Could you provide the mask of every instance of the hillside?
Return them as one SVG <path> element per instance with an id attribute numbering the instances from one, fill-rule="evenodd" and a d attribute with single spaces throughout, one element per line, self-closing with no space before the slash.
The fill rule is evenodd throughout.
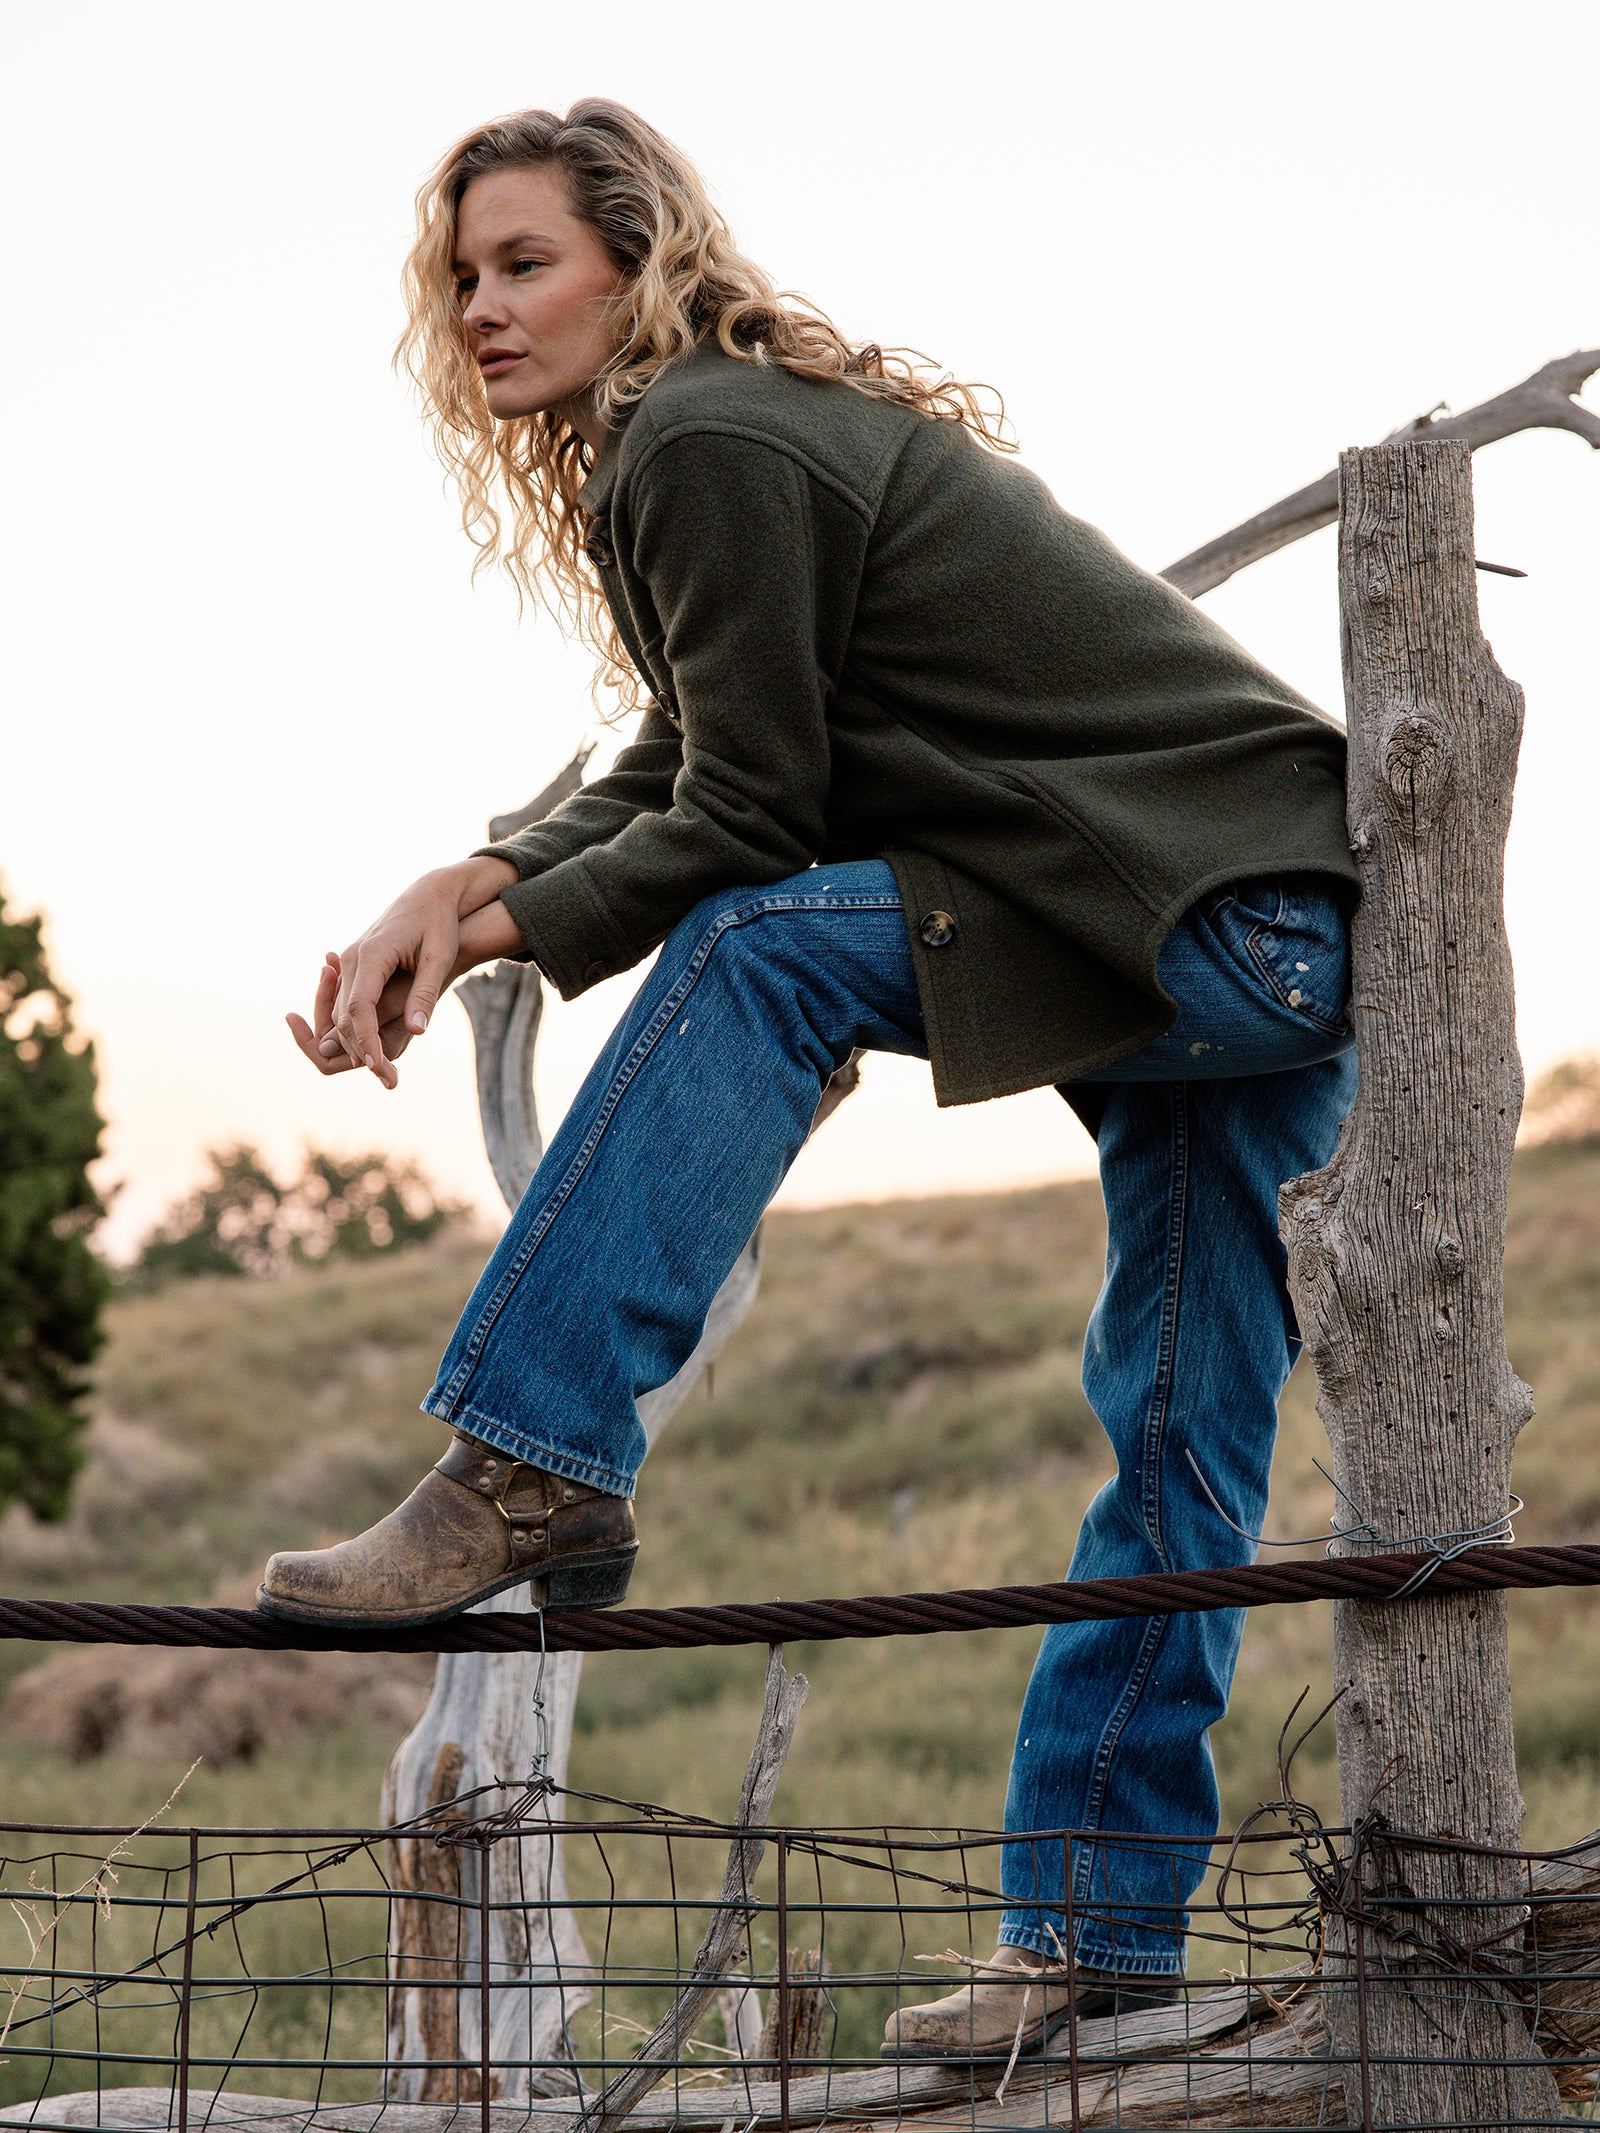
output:
<path id="1" fill-rule="evenodd" d="M 1077 1385 L 1079 1347 L 1104 1248 L 1097 1191 L 1086 1183 L 1018 1193 L 852 1207 L 772 1218 L 762 1298 L 703 1394 L 673 1423 L 640 1486 L 643 1550 L 632 1596 L 642 1603 L 802 1596 L 1056 1578 L 1065 1568 L 1078 1515 L 1107 1470 L 1103 1439 Z M 68 1525 L 48 1530 L 15 1513 L 0 1528 L 0 1589 L 29 1596 L 242 1600 L 272 1546 L 313 1544 L 351 1532 L 394 1503 L 440 1446 L 439 1427 L 415 1411 L 439 1349 L 481 1263 L 483 1245 L 455 1236 L 389 1263 L 265 1282 L 200 1282 L 117 1302 L 100 1381 L 93 1456 Z M 0 1757 L 11 1815 L 115 1819 L 156 1806 L 200 1739 L 209 1759 L 185 1793 L 184 1820 L 370 1820 L 387 1754 L 425 1690 L 427 1664 L 352 1662 L 360 1677 L 316 1677 L 274 1655 L 176 1656 L 146 1690 L 137 1725 L 118 1717 L 132 1662 L 88 1651 L 21 1685 L 5 1712 Z M 1035 1632 L 796 1648 L 815 1686 L 778 1804 L 787 1820 L 994 1824 Z M 1532 1149 L 1516 1162 L 1508 1279 L 1511 1354 L 1539 1398 L 1519 1459 L 1520 1538 L 1595 1538 L 1600 1514 L 1600 1141 Z M 715 1814 L 730 1808 L 759 1693 L 759 1653 L 606 1655 L 587 1662 L 574 1782 Z M 1559 1841 L 1600 1823 L 1600 1717 L 1570 1690 L 1600 1660 L 1600 1596 L 1524 1595 L 1512 1603 L 1529 1842 Z M 1326 1679 L 1327 1611 L 1289 1607 L 1251 1618 L 1233 1711 L 1215 1739 L 1230 1817 L 1274 1790 L 1273 1742 L 1294 1696 Z M 1269 1532 L 1312 1533 L 1327 1520 L 1327 1491 L 1310 1462 L 1322 1444 L 1304 1371 L 1288 1391 Z M 1331 1811 L 1335 1797 L 1327 1729 L 1306 1751 L 1301 1788 Z M 0 1679 L 10 1683 L 47 1653 L 0 1646 Z"/>

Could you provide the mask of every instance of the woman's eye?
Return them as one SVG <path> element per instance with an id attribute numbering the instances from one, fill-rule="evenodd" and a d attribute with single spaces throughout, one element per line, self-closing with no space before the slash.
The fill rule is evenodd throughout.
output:
<path id="1" fill-rule="evenodd" d="M 545 263 L 535 259 L 521 259 L 512 263 L 511 272 L 514 277 L 525 278 Z"/>
<path id="2" fill-rule="evenodd" d="M 477 285 L 476 280 L 463 278 L 456 283 L 456 294 L 458 302 L 463 305 L 467 303 L 475 292 Z"/>

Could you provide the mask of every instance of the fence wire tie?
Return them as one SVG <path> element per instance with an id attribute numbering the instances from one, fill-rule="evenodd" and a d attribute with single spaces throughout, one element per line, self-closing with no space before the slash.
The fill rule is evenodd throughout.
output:
<path id="1" fill-rule="evenodd" d="M 504 1810 L 470 1819 L 449 1812 L 465 1803 L 459 1798 L 443 1811 L 451 1817 L 433 1832 L 435 1844 L 442 1848 L 477 1847 L 487 1849 L 505 1837 L 517 1835 L 545 1802 L 562 1791 L 548 1771 L 549 1729 L 544 1687 L 549 1656 L 546 1643 L 544 1608 L 536 1609 L 540 1635 L 538 1665 L 529 1696 L 535 1743 L 528 1774 L 519 1781 L 495 1776 L 492 1784 L 464 1797 L 470 1799 L 488 1791 L 509 1792 L 521 1784 L 517 1796 Z"/>
<path id="2" fill-rule="evenodd" d="M 1312 1463 L 1356 1515 L 1356 1523 L 1341 1527 L 1330 1517 L 1331 1540 L 1321 1534 L 1276 1540 L 1241 1527 L 1223 1507 L 1190 1447 L 1185 1447 L 1185 1456 L 1212 1508 L 1233 1531 L 1256 1547 L 1281 1548 L 1310 1546 L 1325 1540 L 1324 1555 L 1332 1560 L 1335 1542 L 1358 1542 L 1378 1552 L 1401 1553 L 1425 1552 L 1433 1559 L 1421 1566 L 1403 1586 L 1382 1598 L 1390 1602 L 1413 1595 L 1445 1564 L 1478 1547 L 1515 1545 L 1513 1520 L 1525 1507 L 1523 1498 L 1513 1493 L 1507 1512 L 1476 1527 L 1442 1534 L 1421 1533 L 1386 1538 L 1322 1462 L 1314 1458 Z"/>

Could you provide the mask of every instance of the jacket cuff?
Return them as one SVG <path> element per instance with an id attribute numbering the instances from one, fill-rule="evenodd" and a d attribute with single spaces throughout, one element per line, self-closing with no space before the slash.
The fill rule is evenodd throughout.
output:
<path id="1" fill-rule="evenodd" d="M 533 960 L 565 1000 L 574 998 L 593 985 L 634 965 L 642 952 L 620 934 L 582 868 L 572 861 L 526 877 L 503 890 L 500 899 L 516 922 Z M 516 859 L 516 852 L 494 848 L 493 855 Z"/>
<path id="2" fill-rule="evenodd" d="M 560 854 L 548 848 L 541 848 L 538 836 L 538 825 L 533 825 L 507 839 L 475 848 L 471 856 L 489 856 L 507 861 L 517 869 L 519 880 L 526 880 L 558 863 Z"/>

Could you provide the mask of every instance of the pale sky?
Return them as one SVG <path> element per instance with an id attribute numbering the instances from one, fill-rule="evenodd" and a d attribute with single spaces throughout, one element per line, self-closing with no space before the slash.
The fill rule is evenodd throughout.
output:
<path id="1" fill-rule="evenodd" d="M 306 1001 L 323 948 L 344 944 L 410 877 L 479 843 L 487 815 L 520 803 L 568 756 L 590 720 L 585 660 L 493 583 L 469 584 L 469 555 L 412 407 L 389 368 L 414 187 L 453 136 L 499 111 L 602 93 L 635 105 L 697 159 L 749 250 L 860 336 L 915 345 L 1004 391 L 1026 461 L 1136 558 L 1156 569 L 1440 399 L 1463 408 L 1599 334 L 1593 143 L 1600 14 L 1592 4 L 1310 0 L 950 5 L 827 0 L 785 10 L 702 0 L 555 9 L 529 0 L 275 0 L 274 6 L 11 0 L 0 11 L 0 136 L 13 303 L 3 344 L 6 733 L 0 771 L 0 868 L 14 908 L 45 910 L 56 967 L 99 1043 L 121 1246 L 194 1179 L 205 1144 L 243 1136 L 289 1162 L 304 1141 L 414 1152 L 444 1185 L 497 1209 L 478 1137 L 465 1017 L 448 1007 L 389 1097 L 365 1076 L 323 1084 L 294 1053 L 280 1018 Z M 1479 584 L 1487 633 L 1530 706 L 1510 865 L 1509 912 L 1528 1068 L 1600 1042 L 1591 918 L 1597 742 L 1592 614 L 1600 557 L 1600 457 L 1566 434 L 1509 440 L 1478 457 L 1479 553 L 1531 573 Z M 1052 1093 L 940 1114 L 917 1064 L 880 1058 L 785 1188 L 805 1202 L 1043 1179 L 1086 1169 L 1089 1146 Z M 1271 665 L 1330 709 L 1340 706 L 1332 534 L 1325 532 L 1207 596 L 1206 606 Z M 548 1015 L 540 1094 L 552 1123 L 636 980 L 624 978 Z"/>

